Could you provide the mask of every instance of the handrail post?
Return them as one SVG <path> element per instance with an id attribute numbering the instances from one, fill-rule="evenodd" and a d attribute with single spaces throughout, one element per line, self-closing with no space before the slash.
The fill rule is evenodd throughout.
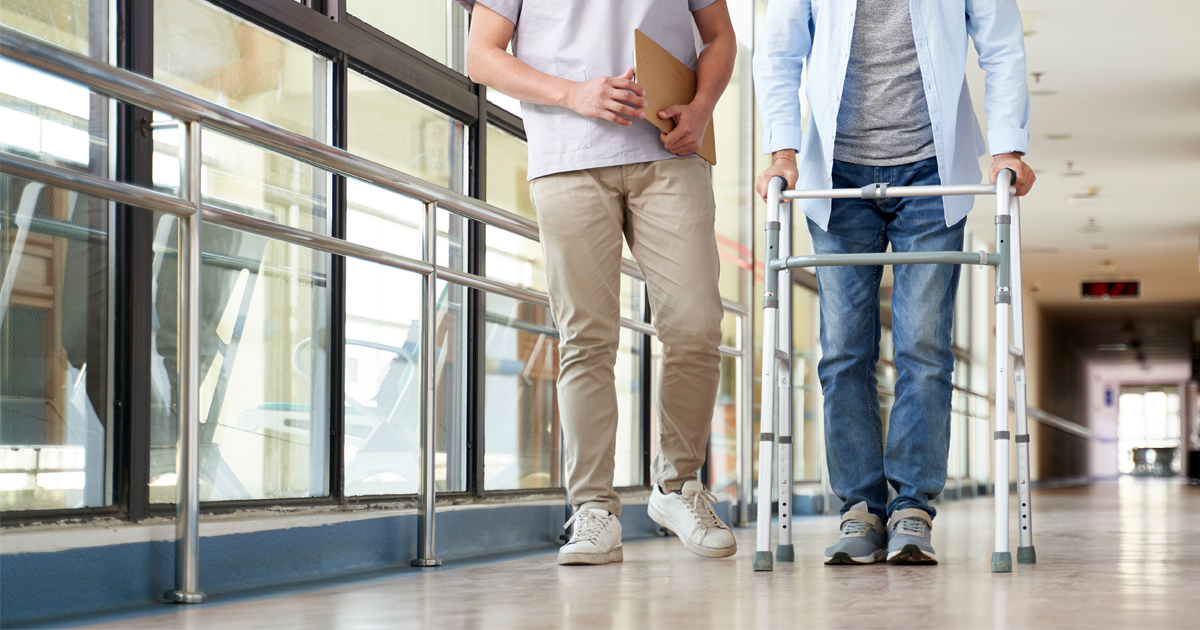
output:
<path id="1" fill-rule="evenodd" d="M 416 567 L 434 567 L 442 564 L 435 554 L 436 452 L 436 406 L 435 402 L 436 384 L 436 357 L 437 275 L 436 268 L 437 202 L 427 202 L 423 229 L 425 260 L 434 266 L 434 270 L 423 278 L 423 299 L 420 359 L 422 382 L 420 406 L 419 477 L 417 496 L 418 502 L 418 557 L 411 561 L 410 565 Z"/>
<path id="2" fill-rule="evenodd" d="M 175 589 L 165 592 L 164 599 L 177 603 L 203 603 L 206 597 L 198 588 L 199 430 L 200 314 L 201 220 L 202 191 L 201 186 L 201 123 L 192 121 L 187 124 L 186 142 L 188 166 L 186 187 L 193 212 L 186 218 L 180 220 L 177 263 L 179 286 L 177 313 L 177 333 L 180 337 L 177 355 L 179 378 L 178 433 L 176 448 L 177 499 L 176 512 Z"/>

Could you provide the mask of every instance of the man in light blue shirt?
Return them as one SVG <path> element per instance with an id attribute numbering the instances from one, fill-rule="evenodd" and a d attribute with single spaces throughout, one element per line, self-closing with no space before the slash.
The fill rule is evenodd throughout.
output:
<path id="1" fill-rule="evenodd" d="M 1014 0 L 771 0 L 754 59 L 756 93 L 763 126 L 763 145 L 774 161 L 757 179 L 758 194 L 765 195 L 767 181 L 777 176 L 800 189 L 859 188 L 876 182 L 897 186 L 979 183 L 978 158 L 988 149 L 994 157 L 989 181 L 1004 167 L 1015 171 L 1017 195 L 1026 194 L 1036 178 L 1021 159 L 1029 144 L 1029 104 L 1021 18 Z M 885 559 L 892 563 L 937 564 L 930 531 L 936 511 L 929 503 L 944 487 L 949 444 L 953 365 L 950 331 L 960 267 L 954 265 L 910 265 L 893 267 L 892 324 L 897 376 L 885 443 L 875 377 L 881 327 L 878 295 L 883 267 L 824 267 L 819 269 L 822 357 L 818 369 L 825 399 L 826 447 L 831 486 L 843 502 L 839 540 L 825 551 L 826 564 L 866 564 Z M 815 251 L 821 254 L 896 251 L 960 250 L 972 196 L 878 199 L 794 200 L 807 215 Z M 985 107 L 989 128 L 986 146 L 972 107 L 965 79 L 968 37 L 973 41 L 986 75 Z M 805 93 L 812 107 L 805 122 L 798 94 L 806 68 Z M 889 483 L 898 496 L 888 502 Z"/>

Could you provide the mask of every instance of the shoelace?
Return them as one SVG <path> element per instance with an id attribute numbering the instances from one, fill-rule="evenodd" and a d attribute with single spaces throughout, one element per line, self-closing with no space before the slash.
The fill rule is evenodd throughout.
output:
<path id="1" fill-rule="evenodd" d="M 702 528 L 718 527 L 719 528 L 723 527 L 719 519 L 712 508 L 711 504 L 717 500 L 716 496 L 706 490 L 699 490 L 693 494 L 691 493 L 682 495 L 683 500 L 689 507 L 699 521 Z"/>
<path id="2" fill-rule="evenodd" d="M 917 518 L 905 518 L 897 523 L 897 528 L 904 534 L 923 538 L 925 533 L 925 522 Z"/>
<path id="3" fill-rule="evenodd" d="M 844 522 L 843 521 L 841 531 L 844 536 L 851 536 L 863 533 L 870 528 L 870 524 L 861 520 L 848 520 Z"/>
<path id="4" fill-rule="evenodd" d="M 577 512 L 563 525 L 564 529 L 570 528 L 572 524 L 578 523 L 569 542 L 572 543 L 583 541 L 593 542 L 599 537 L 603 530 L 603 518 L 588 510 L 584 509 Z"/>

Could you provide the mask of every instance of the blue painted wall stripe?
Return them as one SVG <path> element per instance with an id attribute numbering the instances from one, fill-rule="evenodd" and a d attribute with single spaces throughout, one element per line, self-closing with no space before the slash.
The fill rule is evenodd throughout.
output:
<path id="1" fill-rule="evenodd" d="M 395 571 L 397 575 L 411 572 L 407 562 L 416 556 L 416 515 L 403 515 L 304 527 L 206 537 L 200 540 L 200 588 L 209 596 L 356 576 L 372 572 Z M 174 542 L 156 541 L 73 549 L 54 552 L 0 555 L 0 623 L 6 627 L 77 616 L 161 606 L 161 595 L 173 585 Z M 554 550 L 567 513 L 563 506 L 515 506 L 438 513 L 435 535 L 439 557 L 448 562 L 464 562 L 497 554 L 539 549 Z M 645 505 L 626 505 L 621 520 L 626 541 L 655 535 L 659 528 L 647 517 Z M 727 523 L 731 512 L 728 502 L 713 506 Z"/>

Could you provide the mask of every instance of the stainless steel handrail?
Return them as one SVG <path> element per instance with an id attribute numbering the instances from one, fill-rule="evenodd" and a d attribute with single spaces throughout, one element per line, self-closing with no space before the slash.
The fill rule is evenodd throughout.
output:
<path id="1" fill-rule="evenodd" d="M 549 307 L 546 294 L 435 265 L 432 230 L 438 206 L 466 217 L 538 241 L 540 236 L 536 222 L 457 193 L 143 77 L 36 39 L 11 28 L 0 25 L 0 56 L 87 86 L 91 90 L 117 100 L 172 115 L 180 121 L 188 157 L 185 175 L 187 199 L 6 153 L 0 163 L 1 172 L 181 218 L 180 253 L 180 380 L 182 385 L 179 442 L 177 446 L 178 493 L 176 589 L 166 595 L 172 601 L 191 603 L 205 599 L 198 589 L 198 508 L 197 465 L 198 376 L 197 367 L 200 246 L 199 233 L 203 221 L 334 254 L 357 258 L 423 275 L 423 313 L 432 334 L 433 288 L 438 278 L 466 286 Z M 417 260 L 362 245 L 203 204 L 200 186 L 200 139 L 206 127 L 320 168 L 421 200 L 425 205 L 425 260 Z M 433 527 L 432 457 L 427 453 L 422 468 L 428 468 L 419 499 L 422 505 L 420 533 L 421 558 L 433 562 Z M 656 334 L 651 324 L 621 318 L 621 326 L 650 335 Z M 622 273 L 646 280 L 635 262 L 622 258 Z M 724 310 L 745 317 L 749 308 L 723 299 Z M 432 395 L 422 401 L 422 419 L 432 423 Z M 422 340 L 430 357 L 434 341 L 431 333 Z M 431 442 L 431 427 L 425 427 L 422 443 Z M 723 354 L 745 352 L 722 347 Z"/>
<path id="2" fill-rule="evenodd" d="M 436 185 L 396 170 L 162 84 L 155 81 L 31 37 L 7 26 L 0 26 L 0 55 L 19 62 L 85 85 L 97 92 L 124 102 L 167 113 L 184 121 L 195 121 L 243 140 L 326 170 L 374 184 L 391 191 L 417 198 L 425 203 L 432 202 L 463 216 L 538 241 L 540 237 L 538 226 L 533 221 L 454 191 Z M 644 276 L 636 262 L 622 258 L 622 272 L 642 280 Z M 745 316 L 749 311 L 746 307 L 730 308 L 728 302 L 726 310 Z M 171 212 L 161 206 L 152 209 Z M 124 204 L 127 200 L 112 198 Z"/>

